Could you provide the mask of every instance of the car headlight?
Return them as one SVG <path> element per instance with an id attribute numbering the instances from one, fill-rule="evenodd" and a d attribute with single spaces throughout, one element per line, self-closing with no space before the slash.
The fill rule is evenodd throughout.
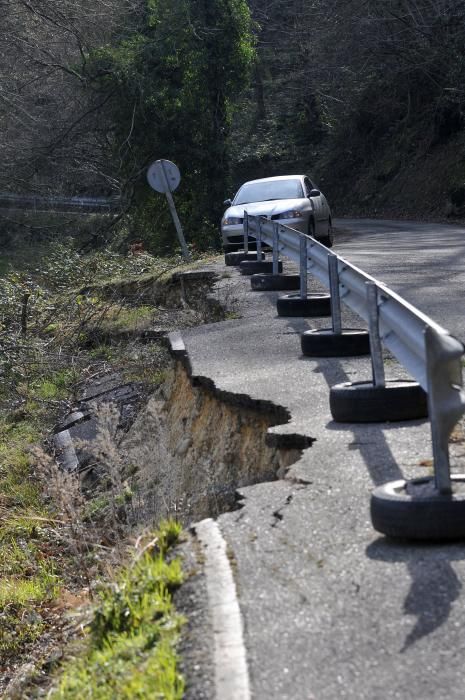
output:
<path id="1" fill-rule="evenodd" d="M 303 218 L 303 214 L 301 211 L 297 210 L 291 210 L 284 212 L 277 215 L 273 218 L 280 219 L 290 219 Z"/>
<path id="2" fill-rule="evenodd" d="M 241 224 L 243 223 L 243 219 L 238 217 L 227 217 L 222 220 L 222 225 L 226 226 L 229 225 L 236 225 Z"/>

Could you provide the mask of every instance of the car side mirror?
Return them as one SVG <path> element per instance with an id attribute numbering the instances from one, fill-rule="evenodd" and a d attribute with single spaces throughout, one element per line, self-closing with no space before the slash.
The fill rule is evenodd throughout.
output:
<path id="1" fill-rule="evenodd" d="M 230 207 L 232 203 L 232 200 L 230 199 L 226 199 L 225 201 L 224 199 L 223 205 L 227 207 Z"/>
<path id="2" fill-rule="evenodd" d="M 311 197 L 317 197 L 321 195 L 321 192 L 317 189 L 312 189 L 309 194 L 308 196 Z"/>

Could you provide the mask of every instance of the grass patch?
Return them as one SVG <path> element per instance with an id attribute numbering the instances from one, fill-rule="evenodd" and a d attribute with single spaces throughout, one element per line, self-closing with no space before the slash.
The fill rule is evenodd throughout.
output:
<path id="1" fill-rule="evenodd" d="M 144 330 L 151 326 L 156 315 L 156 311 L 152 306 L 143 305 L 135 307 L 116 306 L 107 310 L 106 314 L 100 325 L 102 332 L 113 333 L 132 332 Z"/>
<path id="2" fill-rule="evenodd" d="M 30 393 L 32 399 L 38 399 L 43 401 L 58 400 L 64 400 L 70 394 L 70 388 L 78 378 L 78 374 L 76 370 L 72 369 L 64 369 L 59 371 L 53 372 L 47 376 L 39 378 L 31 384 L 31 389 Z"/>
<path id="3" fill-rule="evenodd" d="M 132 381 L 137 382 L 142 381 L 153 388 L 157 387 L 164 383 L 168 377 L 171 371 L 169 366 L 159 369 L 159 365 L 163 362 L 169 364 L 170 358 L 167 350 L 154 345 L 152 346 L 148 345 L 146 350 L 138 355 L 137 358 L 130 358 L 125 367 L 122 367 L 122 375 L 127 382 Z"/>
<path id="4" fill-rule="evenodd" d="M 172 521 L 161 525 L 156 537 L 149 547 L 139 553 L 134 561 L 121 572 L 117 581 L 103 589 L 90 626 L 86 652 L 81 657 L 70 661 L 65 668 L 58 686 L 49 696 L 52 700 L 91 698 L 95 700 L 111 700 L 116 697 L 122 700 L 144 699 L 150 697 L 168 700 L 181 700 L 184 690 L 184 683 L 177 667 L 176 644 L 183 621 L 182 617 L 175 612 L 170 593 L 182 583 L 182 572 L 179 559 L 167 559 L 167 552 L 180 535 L 180 526 Z"/>
<path id="5" fill-rule="evenodd" d="M 0 485 L 1 501 L 4 507 L 8 504 L 9 510 L 9 517 L 11 518 L 13 511 L 27 513 L 32 510 L 40 509 L 41 501 L 39 489 L 32 479 L 30 471 L 31 461 L 29 449 L 39 438 L 39 434 L 33 423 L 26 421 L 21 421 L 17 423 L 11 423 L 6 420 L 0 420 Z M 4 520 L 0 523 L 0 539 L 1 541 Z"/>
<path id="6" fill-rule="evenodd" d="M 31 473 L 31 457 L 28 449 L 39 439 L 39 432 L 34 423 L 26 420 L 15 422 L 2 419 L 0 423 L 0 667 L 9 663 L 40 637 L 46 625 L 40 611 L 41 607 L 55 598 L 59 592 L 60 582 L 54 571 L 54 562 L 47 552 L 47 531 L 37 527 L 37 522 L 46 523 L 47 513 L 42 500 L 39 489 Z"/>
<path id="7" fill-rule="evenodd" d="M 35 603 L 55 598 L 58 594 L 59 588 L 57 584 L 58 577 L 54 575 L 53 570 L 47 571 L 43 566 L 39 575 L 24 579 L 17 577 L 12 577 L 4 579 L 0 581 L 0 607 L 7 605 L 24 607 L 31 603 Z"/>

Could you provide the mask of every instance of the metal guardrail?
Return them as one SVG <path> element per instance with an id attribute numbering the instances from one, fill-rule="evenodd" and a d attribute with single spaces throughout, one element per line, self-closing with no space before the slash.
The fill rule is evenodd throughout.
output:
<path id="1" fill-rule="evenodd" d="M 52 195 L 48 196 L 31 194 L 31 195 L 8 193 L 0 193 L 0 209 L 13 210 L 23 210 L 46 211 L 69 212 L 77 211 L 82 212 L 100 212 L 109 213 L 121 211 L 122 206 L 122 201 L 118 198 L 95 197 L 85 196 L 66 196 Z"/>
<path id="2" fill-rule="evenodd" d="M 300 294 L 304 299 L 307 294 L 307 273 L 313 274 L 331 292 L 333 333 L 341 334 L 341 300 L 369 325 L 374 386 L 385 386 L 382 344 L 390 351 L 427 393 L 431 426 L 436 490 L 441 494 L 450 494 L 452 490 L 448 446 L 450 435 L 456 423 L 465 410 L 465 393 L 463 389 L 462 368 L 463 345 L 446 330 L 386 286 L 333 252 L 310 236 L 263 217 L 251 216 L 244 212 L 244 249 L 248 251 L 248 236 L 254 237 L 257 242 L 257 260 L 261 260 L 262 244 L 272 247 L 274 275 L 278 273 L 278 262 L 280 253 L 300 265 Z"/>

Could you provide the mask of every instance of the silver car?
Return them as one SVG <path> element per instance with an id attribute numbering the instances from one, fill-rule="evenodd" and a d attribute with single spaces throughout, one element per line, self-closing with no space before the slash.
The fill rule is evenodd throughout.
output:
<path id="1" fill-rule="evenodd" d="M 289 175 L 258 179 L 244 183 L 238 191 L 233 200 L 227 200 L 223 203 L 227 208 L 221 222 L 222 241 L 225 252 L 237 250 L 243 247 L 243 223 L 244 211 L 251 215 L 261 215 L 313 236 L 325 245 L 331 247 L 333 243 L 331 212 L 325 197 L 307 175 Z"/>

